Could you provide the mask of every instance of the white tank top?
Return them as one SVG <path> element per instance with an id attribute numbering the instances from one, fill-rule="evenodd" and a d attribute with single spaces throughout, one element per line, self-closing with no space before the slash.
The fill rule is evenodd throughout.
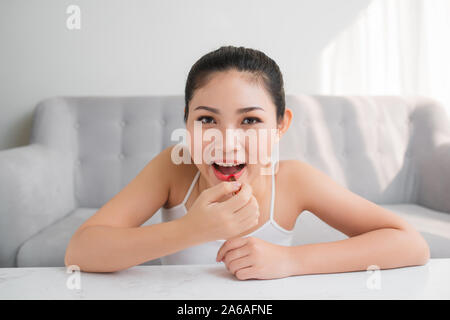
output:
<path id="1" fill-rule="evenodd" d="M 174 264 L 215 264 L 219 263 L 215 261 L 217 253 L 221 246 L 226 240 L 216 240 L 187 248 L 169 255 L 160 258 L 163 265 Z M 273 218 L 273 214 L 275 191 L 275 182 L 273 170 L 275 162 L 272 166 L 272 185 L 270 211 L 270 219 L 259 228 L 244 237 L 252 236 L 278 245 L 291 246 L 293 235 L 293 230 L 287 230 L 280 226 Z M 185 215 L 187 211 L 185 204 L 191 193 L 200 175 L 200 171 L 198 171 L 194 178 L 182 203 L 168 209 L 161 207 L 162 221 L 166 222 L 178 219 Z"/>

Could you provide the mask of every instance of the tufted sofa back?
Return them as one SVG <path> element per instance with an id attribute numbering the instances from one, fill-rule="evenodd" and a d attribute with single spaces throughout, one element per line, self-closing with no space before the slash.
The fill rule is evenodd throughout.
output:
<path id="1" fill-rule="evenodd" d="M 78 207 L 99 208 L 131 181 L 146 164 L 162 150 L 175 142 L 171 143 L 170 138 L 171 132 L 176 128 L 184 128 L 183 116 L 184 100 L 183 96 L 157 96 L 141 97 L 58 97 L 45 100 L 39 103 L 36 109 L 36 116 L 32 133 L 31 143 L 41 143 L 66 154 L 73 169 L 74 196 Z"/>
<path id="2" fill-rule="evenodd" d="M 389 96 L 333 96 L 300 94 L 286 96 L 286 106 L 293 110 L 294 117 L 290 128 L 280 141 L 280 159 L 300 159 L 318 168 L 346 187 L 372 201 L 379 203 L 415 202 L 418 188 L 416 164 L 425 156 L 433 138 L 432 133 L 444 112 L 436 102 L 426 98 Z M 184 97 L 180 95 L 167 96 L 101 97 L 55 97 L 40 102 L 37 107 L 30 142 L 42 144 L 65 155 L 73 172 L 73 180 L 66 182 L 73 184 L 74 197 L 78 207 L 99 208 L 131 181 L 146 164 L 162 150 L 176 142 L 171 140 L 171 134 L 177 128 L 183 128 Z"/>

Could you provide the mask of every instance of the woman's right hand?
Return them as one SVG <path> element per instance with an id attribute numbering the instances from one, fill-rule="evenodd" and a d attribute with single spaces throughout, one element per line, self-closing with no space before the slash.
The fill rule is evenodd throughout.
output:
<path id="1" fill-rule="evenodd" d="M 236 182 L 224 181 L 214 186 L 204 190 L 194 202 L 184 218 L 191 230 L 201 236 L 205 242 L 223 239 L 228 239 L 236 236 L 258 224 L 259 214 L 259 206 L 257 200 L 253 195 L 251 185 L 244 183 L 241 185 L 239 193 L 224 201 L 218 203 L 218 200 L 238 190 L 239 186 L 236 187 Z"/>

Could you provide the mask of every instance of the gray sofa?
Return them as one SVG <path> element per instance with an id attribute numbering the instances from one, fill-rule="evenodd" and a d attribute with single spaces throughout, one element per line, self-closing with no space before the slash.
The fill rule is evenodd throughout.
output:
<path id="1" fill-rule="evenodd" d="M 173 129 L 184 127 L 183 118 L 184 96 L 99 97 L 55 97 L 39 102 L 35 110 L 30 145 L 0 151 L 0 267 L 64 266 L 64 253 L 70 237 L 80 225 L 132 179 L 162 149 L 178 142 L 170 140 Z M 424 97 L 376 96 L 333 96 L 300 94 L 287 96 L 287 104 L 295 114 L 290 128 L 280 143 L 280 159 L 301 159 L 315 166 L 352 191 L 402 216 L 421 232 L 430 245 L 432 258 L 450 257 L 450 123 L 444 109 L 435 100 Z M 327 225 L 306 210 L 299 216 L 295 230 L 294 245 L 343 239 L 345 235 Z M 145 225 L 162 222 L 159 211 Z M 160 264 L 158 258 L 144 264 Z"/>

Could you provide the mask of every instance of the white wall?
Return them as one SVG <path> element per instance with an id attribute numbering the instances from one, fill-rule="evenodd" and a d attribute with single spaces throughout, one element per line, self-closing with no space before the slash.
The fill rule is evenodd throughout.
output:
<path id="1" fill-rule="evenodd" d="M 204 54 L 223 45 L 245 46 L 261 50 L 271 57 L 279 64 L 284 76 L 286 93 L 319 93 L 320 70 L 318 63 L 321 51 L 339 32 L 353 21 L 358 13 L 368 5 L 371 0 L 293 0 L 289 1 L 235 0 L 153 0 L 149 1 L 89 0 L 0 0 L 0 150 L 28 144 L 34 107 L 39 100 L 56 95 L 120 95 L 183 94 L 186 77 L 192 64 Z M 67 7 L 73 3 L 81 8 L 81 30 L 70 30 L 66 29 Z"/>

